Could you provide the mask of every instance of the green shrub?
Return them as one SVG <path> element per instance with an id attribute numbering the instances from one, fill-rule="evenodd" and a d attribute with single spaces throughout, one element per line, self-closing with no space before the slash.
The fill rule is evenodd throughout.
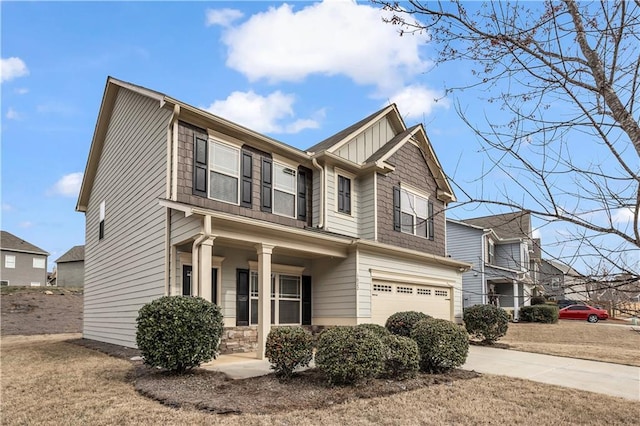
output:
<path id="1" fill-rule="evenodd" d="M 328 379 L 331 384 L 353 384 L 366 379 L 377 377 L 382 371 L 384 363 L 384 347 L 380 339 L 371 331 L 361 328 L 340 326 L 327 329 L 321 333 L 318 339 L 315 360 L 316 366 Z"/>
<path id="2" fill-rule="evenodd" d="M 153 367 L 161 367 L 172 371 L 183 372 L 217 357 L 219 344 L 223 329 L 222 315 L 219 307 L 199 297 L 167 296 L 155 300 L 143 306 L 140 310 L 137 319 L 136 343 L 140 350 L 145 363 Z"/>
<path id="3" fill-rule="evenodd" d="M 302 366 L 307 367 L 313 356 L 313 337 L 301 327 L 280 327 L 271 330 L 267 337 L 265 355 L 272 365 L 271 367 L 277 376 L 286 379 L 291 377 L 295 368 Z"/>
<path id="4" fill-rule="evenodd" d="M 382 338 L 382 342 L 384 346 L 385 354 L 384 360 L 385 360 L 383 375 L 388 378 L 401 379 L 414 377 L 420 366 L 420 355 L 417 344 L 415 341 L 408 337 L 398 336 L 390 334 Z"/>
<path id="5" fill-rule="evenodd" d="M 559 314 L 557 306 L 551 305 L 536 305 L 534 306 L 525 306 L 520 308 L 519 313 L 519 320 L 525 322 L 555 323 L 557 323 Z"/>
<path id="6" fill-rule="evenodd" d="M 360 324 L 356 326 L 355 327 L 355 328 L 360 329 L 364 329 L 368 330 L 374 334 L 379 338 L 381 339 L 391 334 L 385 327 L 377 324 L 373 324 L 367 323 L 365 324 Z"/>
<path id="7" fill-rule="evenodd" d="M 463 365 L 467 358 L 469 344 L 468 339 L 468 335 L 462 327 L 446 320 L 432 318 L 420 321 L 415 326 L 411 336 L 416 342 L 418 346 L 421 358 L 420 367 L 422 371 L 433 373 L 445 371 L 458 366 Z"/>
<path id="8" fill-rule="evenodd" d="M 505 310 L 493 305 L 475 305 L 464 309 L 463 318 L 467 332 L 474 337 L 478 338 L 489 344 L 493 343 L 506 334 L 508 328 L 509 316 Z"/>
<path id="9" fill-rule="evenodd" d="M 547 301 L 545 297 L 543 296 L 533 296 L 531 299 L 531 305 L 538 305 L 545 304 Z"/>
<path id="10" fill-rule="evenodd" d="M 410 337 L 413 329 L 417 322 L 431 317 L 421 312 L 412 311 L 396 312 L 388 318 L 384 326 L 393 334 L 406 337 Z"/>

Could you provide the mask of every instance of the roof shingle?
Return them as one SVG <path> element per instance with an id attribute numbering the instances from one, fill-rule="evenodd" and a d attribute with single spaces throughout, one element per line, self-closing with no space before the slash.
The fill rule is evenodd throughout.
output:
<path id="1" fill-rule="evenodd" d="M 7 250 L 11 251 L 33 253 L 38 254 L 49 255 L 49 253 L 42 249 L 12 234 L 6 231 L 0 231 L 0 246 L 3 250 Z"/>
<path id="2" fill-rule="evenodd" d="M 56 261 L 56 263 L 61 263 L 79 261 L 84 261 L 84 253 L 85 245 L 79 245 L 73 247 L 60 257 Z"/>

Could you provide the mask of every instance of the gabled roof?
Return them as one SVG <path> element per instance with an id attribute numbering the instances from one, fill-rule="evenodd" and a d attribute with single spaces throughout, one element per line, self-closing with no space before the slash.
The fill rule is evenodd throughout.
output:
<path id="1" fill-rule="evenodd" d="M 79 245 L 73 247 L 60 257 L 56 261 L 56 263 L 60 263 L 80 261 L 84 261 L 84 253 L 85 245 Z"/>
<path id="2" fill-rule="evenodd" d="M 583 275 L 574 269 L 570 266 L 561 262 L 555 260 L 543 259 L 543 262 L 545 262 L 561 272 L 565 275 L 573 277 L 582 277 Z"/>
<path id="3" fill-rule="evenodd" d="M 531 234 L 531 221 L 529 212 L 523 211 L 501 214 L 461 220 L 464 222 L 473 225 L 493 230 L 500 239 L 523 238 L 530 238 Z"/>
<path id="4" fill-rule="evenodd" d="M 365 163 L 369 163 L 374 162 L 383 158 L 384 157 L 397 146 L 402 144 L 407 141 L 409 137 L 413 135 L 414 131 L 420 126 L 416 125 L 398 134 L 370 156 L 370 157 L 366 159 Z"/>
<path id="5" fill-rule="evenodd" d="M 0 231 L 0 246 L 3 250 L 36 254 L 49 255 L 49 253 L 34 245 L 6 231 Z"/>

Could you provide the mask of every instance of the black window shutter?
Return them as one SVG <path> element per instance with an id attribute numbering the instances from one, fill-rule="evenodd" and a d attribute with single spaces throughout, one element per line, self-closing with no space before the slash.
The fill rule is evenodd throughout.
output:
<path id="1" fill-rule="evenodd" d="M 393 188 L 393 225 L 395 231 L 401 231 L 401 219 L 400 196 L 400 188 L 395 186 Z"/>
<path id="2" fill-rule="evenodd" d="M 261 184 L 261 210 L 267 212 L 272 212 L 272 160 L 267 158 L 263 158 L 262 161 Z"/>
<path id="3" fill-rule="evenodd" d="M 251 153 L 243 151 L 242 154 L 242 172 L 241 195 L 241 206 L 244 207 L 251 208 L 252 204 L 252 157 Z"/>
<path id="4" fill-rule="evenodd" d="M 343 178 L 343 182 L 344 202 L 344 209 L 345 213 L 351 214 L 351 206 L 350 189 L 351 180 L 347 178 Z"/>
<path id="5" fill-rule="evenodd" d="M 236 308 L 236 326 L 249 326 L 249 270 L 245 269 L 237 269 Z"/>
<path id="6" fill-rule="evenodd" d="M 194 153 L 193 174 L 193 194 L 205 197 L 207 196 L 207 183 L 208 167 L 207 163 L 208 157 L 208 144 L 207 140 L 196 135 L 194 135 L 194 145 L 193 149 Z"/>
<path id="7" fill-rule="evenodd" d="M 312 287 L 311 289 L 312 277 L 310 276 L 302 276 L 302 325 L 311 325 L 312 321 Z"/>
<path id="8" fill-rule="evenodd" d="M 338 211 L 340 212 L 344 212 L 345 210 L 345 201 L 344 197 L 345 195 L 344 190 L 344 186 L 345 178 L 339 175 L 338 176 Z"/>
<path id="9" fill-rule="evenodd" d="M 297 208 L 298 212 L 298 220 L 306 221 L 307 217 L 307 170 L 300 168 L 298 169 L 297 188 L 298 204 Z"/>
<path id="10" fill-rule="evenodd" d="M 428 237 L 430 240 L 434 240 L 434 229 L 433 208 L 433 202 L 429 201 L 428 204 L 428 208 L 427 229 Z"/>

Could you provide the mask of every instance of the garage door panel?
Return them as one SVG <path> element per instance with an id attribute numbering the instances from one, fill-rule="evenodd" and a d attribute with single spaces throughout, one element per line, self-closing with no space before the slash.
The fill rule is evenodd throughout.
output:
<path id="1" fill-rule="evenodd" d="M 388 317 L 397 312 L 404 311 L 417 311 L 422 312 L 436 318 L 440 318 L 450 320 L 452 316 L 451 307 L 451 288 L 420 285 L 400 284 L 385 282 L 374 282 L 372 294 L 372 322 L 377 324 L 384 325 Z"/>

